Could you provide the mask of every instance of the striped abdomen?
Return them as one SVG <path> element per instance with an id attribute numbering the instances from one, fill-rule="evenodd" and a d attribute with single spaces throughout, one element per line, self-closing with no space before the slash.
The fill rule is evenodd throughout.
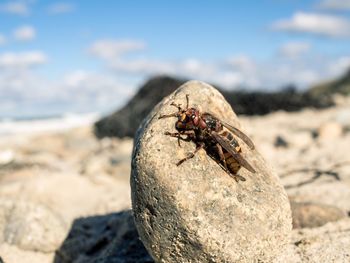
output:
<path id="1" fill-rule="evenodd" d="M 236 175 L 239 170 L 241 167 L 241 166 L 232 156 L 232 155 L 223 148 L 223 151 L 227 167 L 232 174 Z M 240 153 L 241 152 L 241 148 L 238 143 L 238 142 L 231 133 L 225 130 L 221 132 L 220 135 L 226 138 L 229 142 L 232 147 L 233 148 L 238 152 Z"/>

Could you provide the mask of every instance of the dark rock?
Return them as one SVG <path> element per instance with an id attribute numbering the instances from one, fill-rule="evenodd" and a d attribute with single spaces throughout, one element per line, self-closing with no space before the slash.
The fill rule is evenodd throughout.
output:
<path id="1" fill-rule="evenodd" d="M 339 78 L 319 84 L 318 84 L 311 88 L 309 92 L 308 93 L 312 96 L 317 97 L 326 96 L 330 96 L 336 94 L 346 95 L 350 95 L 350 68 L 344 75 Z"/>
<path id="2" fill-rule="evenodd" d="M 172 92 L 185 81 L 168 77 L 158 77 L 150 80 L 144 85 L 141 88 L 138 92 L 123 108 L 112 114 L 102 119 L 95 123 L 95 133 L 98 138 L 109 137 L 133 137 L 136 130 L 141 122 L 154 106 L 166 96 Z"/>
<path id="3" fill-rule="evenodd" d="M 54 263 L 91 263 L 95 262 L 104 263 L 152 263 L 153 261 L 139 239 L 132 215 L 132 210 L 100 216 L 95 216 L 83 218 L 75 220 L 67 237 L 61 247 L 56 251 Z"/>
<path id="4" fill-rule="evenodd" d="M 178 87 L 186 81 L 184 80 L 163 76 L 151 79 L 145 85 L 141 87 L 137 94 L 121 109 L 95 123 L 95 133 L 98 138 L 109 137 L 133 137 L 137 128 L 154 106 Z M 299 92 L 292 88 L 288 88 L 278 92 L 266 92 L 254 91 L 248 92 L 236 90 L 230 91 L 218 88 L 218 90 L 222 93 L 228 102 L 234 107 L 237 114 L 252 115 L 263 115 L 277 110 L 296 111 L 306 107 L 323 108 L 333 105 L 332 100 L 328 97 L 323 96 L 315 97 L 305 92 Z"/>
<path id="5" fill-rule="evenodd" d="M 290 145 L 289 144 L 282 136 L 278 136 L 275 138 L 274 145 L 275 147 L 279 147 L 286 148 Z"/>
<path id="6" fill-rule="evenodd" d="M 156 106 L 146 119 L 135 137 L 131 177 L 132 199 L 136 225 L 142 241 L 156 262 L 270 262 L 284 247 L 288 242 L 292 227 L 290 206 L 287 196 L 279 180 L 256 150 L 249 150 L 245 144 L 241 143 L 243 155 L 253 166 L 257 172 L 253 174 L 243 167 L 238 173 L 247 180 L 238 183 L 223 170 L 204 150 L 200 150 L 193 158 L 177 167 L 176 162 L 194 149 L 193 142 L 183 142 L 180 149 L 176 140 L 164 135 L 165 131 L 174 132 L 175 118 L 158 119 L 159 114 L 168 114 L 176 110 L 169 104 L 172 102 L 184 104 L 186 94 L 190 94 L 190 105 L 200 105 L 203 111 L 209 111 L 240 128 L 239 121 L 229 105 L 218 91 L 203 82 L 191 81 L 186 83 Z"/>
<path id="7" fill-rule="evenodd" d="M 306 92 L 297 91 L 294 87 L 288 87 L 276 92 L 252 91 L 222 91 L 222 93 L 231 106 L 235 108 L 235 112 L 239 115 L 262 115 L 281 110 L 291 112 L 300 110 L 307 107 L 316 108 L 325 108 L 334 105 L 334 104 L 331 98 L 327 96 L 316 97 Z"/>

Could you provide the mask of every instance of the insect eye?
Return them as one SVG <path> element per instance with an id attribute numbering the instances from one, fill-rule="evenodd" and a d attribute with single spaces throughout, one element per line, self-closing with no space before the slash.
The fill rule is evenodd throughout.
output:
<path id="1" fill-rule="evenodd" d="M 194 119 L 195 119 L 196 116 L 194 115 L 193 114 L 191 118 Z"/>

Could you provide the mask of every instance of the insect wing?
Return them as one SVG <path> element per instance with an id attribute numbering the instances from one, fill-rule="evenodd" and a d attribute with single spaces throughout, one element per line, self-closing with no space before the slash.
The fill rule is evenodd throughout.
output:
<path id="1" fill-rule="evenodd" d="M 236 161 L 242 166 L 251 172 L 254 173 L 256 172 L 254 168 L 233 148 L 228 141 L 217 133 L 216 132 L 212 132 L 212 134 L 215 139 L 225 150 L 229 152 Z"/>
<path id="2" fill-rule="evenodd" d="M 205 113 L 205 115 L 209 115 L 213 118 L 222 123 L 223 126 L 229 130 L 234 134 L 243 140 L 248 146 L 252 151 L 255 147 L 254 144 L 251 140 L 250 138 L 237 128 L 236 128 L 230 124 L 220 119 L 211 113 Z"/>
<path id="3" fill-rule="evenodd" d="M 225 127 L 233 133 L 244 141 L 248 146 L 252 151 L 255 147 L 253 143 L 250 138 L 237 128 L 236 128 L 224 121 L 221 121 L 221 122 L 223 125 Z"/>

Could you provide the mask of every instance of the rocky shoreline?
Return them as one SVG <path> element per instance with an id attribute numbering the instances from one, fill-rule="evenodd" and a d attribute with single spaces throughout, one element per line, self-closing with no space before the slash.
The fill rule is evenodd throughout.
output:
<path id="1" fill-rule="evenodd" d="M 0 255 L 5 263 L 20 262 L 147 262 L 153 261 L 139 240 L 130 210 L 131 206 L 129 181 L 132 144 L 132 139 L 109 139 L 97 140 L 93 134 L 92 127 L 83 127 L 62 132 L 0 139 L 0 241 Z M 350 100 L 342 99 L 336 106 L 322 110 L 306 109 L 296 113 L 276 112 L 264 116 L 240 117 L 242 128 L 254 141 L 258 150 L 279 176 L 292 204 L 294 228 L 291 233 L 291 238 L 286 248 L 275 258 L 275 262 L 349 262 L 350 240 L 350 157 L 348 153 L 350 146 Z"/>
<path id="2" fill-rule="evenodd" d="M 121 138 L 126 136 L 133 137 L 142 120 L 150 113 L 154 106 L 158 103 L 166 96 L 173 92 L 181 85 L 185 83 L 185 80 L 166 76 L 159 76 L 150 79 L 144 84 L 125 106 L 97 121 L 94 125 L 94 132 L 98 138 L 111 137 L 117 137 Z M 334 101 L 330 95 L 325 96 L 314 91 L 312 94 L 308 91 L 299 91 L 293 86 L 284 88 L 279 91 L 257 91 L 235 90 L 227 90 L 214 85 L 223 95 L 230 105 L 234 108 L 237 115 L 263 115 L 280 110 L 289 112 L 298 111 L 307 108 L 323 109 L 334 105 Z"/>

